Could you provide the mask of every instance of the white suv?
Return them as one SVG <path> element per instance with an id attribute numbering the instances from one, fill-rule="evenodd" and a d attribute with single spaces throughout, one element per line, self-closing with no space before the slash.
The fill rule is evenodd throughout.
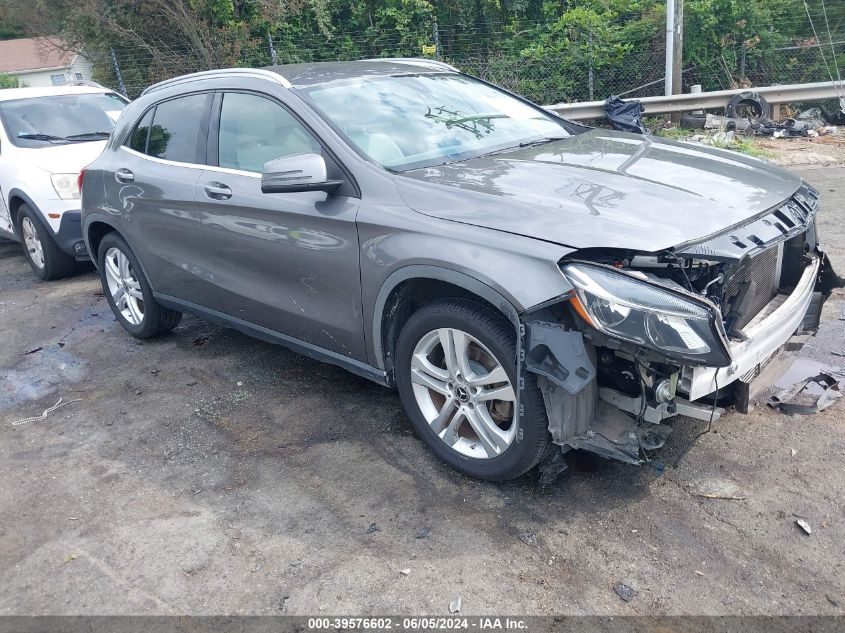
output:
<path id="1" fill-rule="evenodd" d="M 88 255 L 81 233 L 78 177 L 81 170 L 101 153 L 120 113 L 127 102 L 122 96 L 99 86 L 62 86 L 45 88 L 24 88 L 0 90 L 0 235 L 21 242 L 28 260 L 37 276 L 45 280 L 57 279 L 72 273 L 76 261 L 87 259 Z"/>

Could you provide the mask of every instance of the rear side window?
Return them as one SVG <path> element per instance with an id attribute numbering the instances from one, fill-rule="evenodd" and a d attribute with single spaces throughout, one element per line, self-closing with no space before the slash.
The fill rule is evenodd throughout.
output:
<path id="1" fill-rule="evenodd" d="M 157 105 L 154 111 L 146 153 L 151 156 L 178 162 L 193 163 L 201 163 L 205 160 L 199 156 L 204 152 L 204 138 L 207 130 L 206 113 L 206 106 L 209 96 L 205 94 L 182 97 L 163 102 Z"/>
<path id="2" fill-rule="evenodd" d="M 150 109 L 137 124 L 126 144 L 129 148 L 141 153 L 145 153 L 150 126 L 152 120 L 154 109 Z"/>

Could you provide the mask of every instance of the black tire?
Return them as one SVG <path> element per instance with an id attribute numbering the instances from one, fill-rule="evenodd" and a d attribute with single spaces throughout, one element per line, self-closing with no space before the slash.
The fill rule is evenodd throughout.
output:
<path id="1" fill-rule="evenodd" d="M 105 296 L 114 314 L 124 329 L 134 337 L 140 339 L 148 339 L 162 335 L 174 329 L 181 321 L 182 313 L 164 307 L 155 300 L 150 286 L 136 257 L 131 249 L 123 238 L 114 231 L 104 236 L 100 243 L 98 251 L 98 270 Z M 113 248 L 122 252 L 128 260 L 133 276 L 137 279 L 143 299 L 143 316 L 139 324 L 134 324 L 125 318 L 116 304 L 109 287 L 106 270 L 106 254 Z"/>
<path id="2" fill-rule="evenodd" d="M 441 328 L 455 328 L 470 334 L 489 350 L 506 372 L 513 387 L 517 386 L 516 335 L 514 327 L 505 317 L 481 303 L 462 298 L 446 298 L 427 304 L 412 315 L 402 329 L 397 346 L 396 382 L 401 399 L 412 424 L 418 435 L 437 456 L 454 468 L 474 478 L 496 481 L 504 481 L 520 476 L 535 466 L 544 456 L 550 441 L 546 412 L 542 396 L 533 375 L 524 376 L 524 390 L 517 392 L 524 415 L 515 417 L 516 435 L 511 444 L 498 456 L 486 458 L 474 458 L 454 450 L 433 431 L 417 403 L 411 379 L 411 363 L 414 350 L 420 340 L 433 330 Z"/>
<path id="3" fill-rule="evenodd" d="M 71 275 L 76 269 L 76 260 L 59 249 L 51 234 L 41 221 L 37 213 L 26 204 L 22 204 L 19 208 L 17 218 L 17 228 L 25 256 L 35 274 L 42 280 L 49 281 L 60 279 Z M 36 262 L 35 257 L 28 247 L 24 232 L 24 221 L 29 222 L 34 229 L 41 247 L 44 261 L 43 267 Z"/>

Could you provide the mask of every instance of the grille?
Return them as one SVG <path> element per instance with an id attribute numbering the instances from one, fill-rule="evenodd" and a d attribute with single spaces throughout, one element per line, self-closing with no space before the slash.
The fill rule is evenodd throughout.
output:
<path id="1" fill-rule="evenodd" d="M 738 330 L 748 324 L 777 294 L 777 273 L 780 250 L 776 245 L 743 261 L 733 269 L 724 287 L 724 294 L 725 302 L 730 308 L 728 316 L 733 322 L 728 324 L 730 330 Z M 746 297 L 743 302 L 744 288 L 753 282 L 754 285 L 746 292 Z"/>

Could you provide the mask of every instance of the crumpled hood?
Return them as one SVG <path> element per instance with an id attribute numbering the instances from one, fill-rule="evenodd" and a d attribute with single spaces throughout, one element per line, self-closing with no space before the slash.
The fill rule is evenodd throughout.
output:
<path id="1" fill-rule="evenodd" d="M 563 140 L 446 165 L 402 173 L 396 179 L 399 193 L 410 207 L 423 214 L 540 239 L 580 249 L 589 247 L 624 248 L 652 252 L 708 237 L 785 202 L 802 185 L 799 177 L 771 164 L 731 152 L 669 140 L 599 129 L 595 129 Z"/>
<path id="2" fill-rule="evenodd" d="M 106 145 L 107 141 L 100 141 L 80 142 L 57 145 L 45 145 L 44 147 L 19 149 L 18 154 L 26 163 L 40 168 L 51 173 L 77 173 L 96 159 L 102 152 Z"/>

